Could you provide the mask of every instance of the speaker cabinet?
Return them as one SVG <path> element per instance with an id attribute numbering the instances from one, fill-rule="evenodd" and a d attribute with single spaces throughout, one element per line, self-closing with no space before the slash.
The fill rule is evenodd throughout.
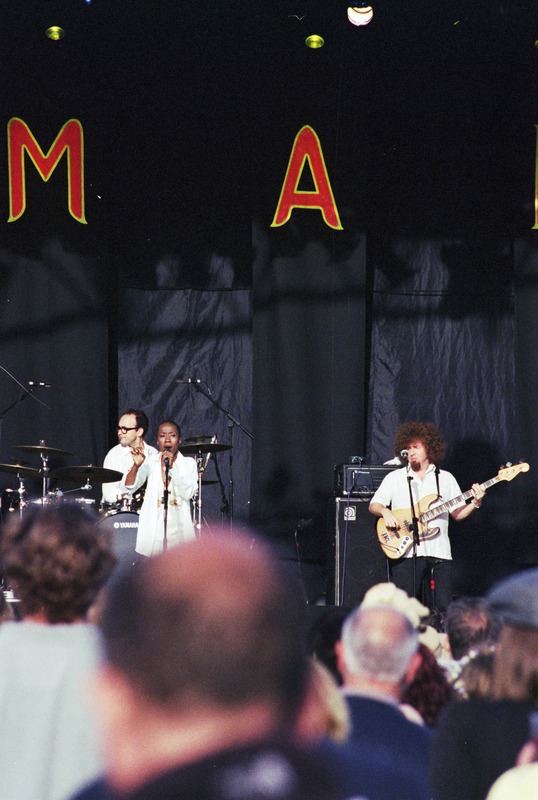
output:
<path id="1" fill-rule="evenodd" d="M 327 603 L 351 608 L 357 606 L 362 600 L 366 592 L 371 586 L 388 580 L 388 567 L 387 560 L 380 546 L 375 529 L 376 519 L 368 510 L 370 499 L 341 498 L 337 497 L 329 503 L 329 530 L 330 534 L 328 565 Z"/>

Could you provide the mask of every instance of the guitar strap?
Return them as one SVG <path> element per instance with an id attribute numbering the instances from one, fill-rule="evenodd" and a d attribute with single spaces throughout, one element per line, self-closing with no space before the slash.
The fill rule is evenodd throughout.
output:
<path id="1" fill-rule="evenodd" d="M 436 484 L 437 492 L 437 496 L 439 500 L 441 498 L 440 489 L 440 480 L 439 478 L 440 474 L 440 470 L 439 468 L 436 464 L 435 467 Z"/>

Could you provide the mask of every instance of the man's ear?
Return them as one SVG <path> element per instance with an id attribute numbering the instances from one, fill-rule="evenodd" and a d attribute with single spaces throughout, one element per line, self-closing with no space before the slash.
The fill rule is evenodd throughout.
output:
<path id="1" fill-rule="evenodd" d="M 404 677 L 404 681 L 407 685 L 412 681 L 416 674 L 420 666 L 422 661 L 422 657 L 419 651 L 417 651 L 412 656 L 405 673 Z"/>
<path id="2" fill-rule="evenodd" d="M 344 647 L 342 641 L 338 640 L 335 644 L 334 648 L 335 650 L 337 668 L 343 679 L 347 671 L 344 653 Z"/>

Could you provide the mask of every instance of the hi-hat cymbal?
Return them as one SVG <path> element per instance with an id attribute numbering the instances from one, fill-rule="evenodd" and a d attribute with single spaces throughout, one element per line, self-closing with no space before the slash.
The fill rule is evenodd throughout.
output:
<path id="1" fill-rule="evenodd" d="M 52 475 L 53 479 L 58 480 L 65 480 L 77 482 L 83 482 L 87 481 L 95 483 L 106 483 L 120 481 L 124 475 L 120 472 L 115 470 L 88 465 L 86 466 L 79 466 L 60 468 L 54 471 Z"/>
<path id="2" fill-rule="evenodd" d="M 0 472 L 5 472 L 19 475 L 21 477 L 39 477 L 41 470 L 36 469 L 19 464 L 0 464 Z"/>
<path id="3" fill-rule="evenodd" d="M 180 445 L 178 449 L 183 454 L 195 454 L 212 453 L 230 450 L 232 446 L 224 444 L 216 443 L 206 442 L 204 443 L 194 444 Z"/>
<path id="4" fill-rule="evenodd" d="M 68 451 L 50 447 L 43 445 L 23 445 L 19 446 L 13 446 L 12 449 L 19 450 L 24 452 L 31 453 L 47 455 L 54 455 L 59 456 L 72 455 L 72 453 Z"/>
<path id="5" fill-rule="evenodd" d="M 209 435 L 206 436 L 191 437 L 183 440 L 185 444 L 190 443 L 210 443 L 213 437 Z"/>

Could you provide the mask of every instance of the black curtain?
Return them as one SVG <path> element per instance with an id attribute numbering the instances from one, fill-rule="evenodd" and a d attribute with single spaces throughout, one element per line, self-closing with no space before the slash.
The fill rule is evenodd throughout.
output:
<path id="1" fill-rule="evenodd" d="M 328 230 L 310 238 L 310 220 L 299 212 L 291 230 L 283 233 L 255 226 L 254 300 L 253 319 L 253 414 L 256 437 L 253 454 L 252 491 L 253 519 L 267 534 L 293 544 L 295 531 L 299 528 L 301 553 L 304 559 L 324 559 L 327 542 L 327 505 L 333 489 L 333 470 L 335 465 L 363 452 L 365 333 L 365 237 L 359 231 L 333 235 Z"/>

